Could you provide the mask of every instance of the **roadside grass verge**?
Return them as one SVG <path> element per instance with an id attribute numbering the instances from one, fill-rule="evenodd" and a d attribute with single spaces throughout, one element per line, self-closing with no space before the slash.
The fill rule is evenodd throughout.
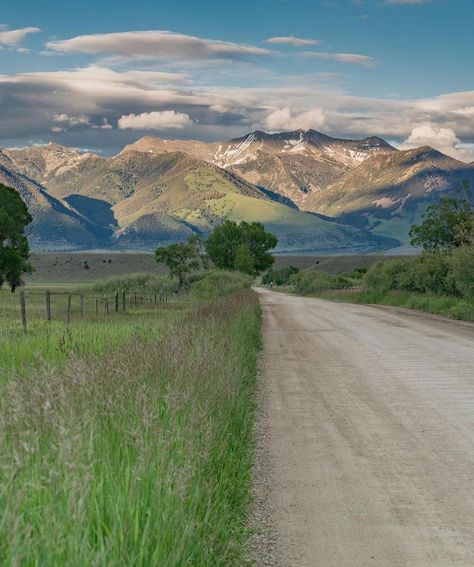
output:
<path id="1" fill-rule="evenodd" d="M 470 321 L 474 321 L 474 299 L 465 299 L 452 296 L 402 291 L 363 291 L 341 290 L 330 290 L 320 292 L 313 295 L 321 298 L 346 302 L 362 304 L 380 304 L 417 310 L 459 320 Z"/>
<path id="2" fill-rule="evenodd" d="M 28 376 L 11 377 L 2 388 L 0 398 L 0 565 L 182 566 L 187 565 L 220 566 L 243 564 L 249 534 L 245 523 L 250 494 L 257 357 L 260 346 L 260 312 L 256 295 L 248 289 L 208 302 L 197 302 L 159 324 L 151 323 L 145 334 L 131 333 L 127 340 L 81 357 L 71 353 L 61 365 L 38 363 Z"/>
<path id="3" fill-rule="evenodd" d="M 100 314 L 95 314 L 95 297 L 86 293 L 84 316 L 80 316 L 78 295 L 74 296 L 71 325 L 66 323 L 67 299 L 66 294 L 56 295 L 66 290 L 60 286 L 47 286 L 55 292 L 52 301 L 53 320 L 48 322 L 45 315 L 45 289 L 37 288 L 25 291 L 27 308 L 28 330 L 24 333 L 21 325 L 18 294 L 12 294 L 6 289 L 0 290 L 0 386 L 15 374 L 29 375 L 34 373 L 36 367 L 42 360 L 53 366 L 65 362 L 70 355 L 79 356 L 100 355 L 107 349 L 117 347 L 133 337 L 144 339 L 152 334 L 156 334 L 162 325 L 190 307 L 190 302 L 186 300 L 172 303 L 148 304 L 129 306 L 126 312 L 113 313 L 113 296 L 110 296 L 111 307 L 109 315 L 104 314 L 102 303 Z"/>

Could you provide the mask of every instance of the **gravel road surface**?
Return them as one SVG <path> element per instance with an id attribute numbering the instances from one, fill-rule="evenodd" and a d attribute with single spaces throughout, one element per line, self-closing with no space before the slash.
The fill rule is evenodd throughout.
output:
<path id="1" fill-rule="evenodd" d="M 265 517 L 277 544 L 262 547 L 257 563 L 296 567 L 474 567 L 474 326 L 375 307 L 338 303 L 259 290 L 264 318 L 264 342 L 260 440 L 261 450 L 257 486 L 265 485 L 264 498 L 260 493 L 260 516 Z"/>

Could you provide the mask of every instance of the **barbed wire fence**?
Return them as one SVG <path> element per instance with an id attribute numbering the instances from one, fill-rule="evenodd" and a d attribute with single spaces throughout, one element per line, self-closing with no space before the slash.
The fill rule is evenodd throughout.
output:
<path id="1" fill-rule="evenodd" d="M 145 308 L 175 302 L 187 294 L 185 290 L 165 291 L 132 291 L 124 289 L 102 294 L 85 292 L 54 291 L 50 290 L 40 291 L 33 290 L 29 292 L 21 290 L 19 296 L 19 310 L 22 329 L 26 333 L 28 329 L 28 324 L 31 319 L 43 319 L 49 322 L 54 321 L 64 321 L 68 324 L 88 318 L 100 318 L 135 310 L 139 308 Z"/>

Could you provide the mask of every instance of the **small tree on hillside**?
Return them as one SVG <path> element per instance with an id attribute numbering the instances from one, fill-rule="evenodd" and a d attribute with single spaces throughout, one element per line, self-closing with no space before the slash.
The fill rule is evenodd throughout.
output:
<path id="1" fill-rule="evenodd" d="M 32 218 L 28 211 L 27 207 L 20 195 L 15 189 L 0 184 L 0 289 L 5 281 L 9 283 L 12 293 L 22 282 L 22 276 L 27 273 L 31 273 L 33 269 L 29 261 L 29 247 L 27 239 L 24 233 L 26 226 L 31 223 Z"/>
<path id="2" fill-rule="evenodd" d="M 278 238 L 265 230 L 263 224 L 254 222 L 250 223 L 244 222 L 238 223 L 234 221 L 227 220 L 213 231 L 206 242 L 206 250 L 210 258 L 216 267 L 224 269 L 243 271 L 247 273 L 258 273 L 267 269 L 273 264 L 274 258 L 269 251 L 277 246 Z"/>
<path id="3" fill-rule="evenodd" d="M 156 262 L 165 264 L 168 268 L 172 277 L 177 277 L 179 281 L 179 287 L 184 286 L 186 275 L 198 269 L 202 263 L 198 242 L 192 235 L 187 242 L 172 244 L 168 246 L 159 247 L 155 252 Z"/>
<path id="4" fill-rule="evenodd" d="M 466 180 L 463 185 L 465 199 L 441 198 L 439 205 L 431 205 L 424 216 L 421 224 L 412 226 L 409 233 L 412 246 L 421 246 L 424 250 L 432 252 L 437 251 L 448 251 L 463 246 L 468 246 L 474 243 L 474 220 L 473 209 L 468 199 L 469 191 L 469 184 Z"/>

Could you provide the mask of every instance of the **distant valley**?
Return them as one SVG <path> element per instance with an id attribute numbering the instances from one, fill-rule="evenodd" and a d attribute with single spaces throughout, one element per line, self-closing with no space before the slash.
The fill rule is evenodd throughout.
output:
<path id="1" fill-rule="evenodd" d="M 260 221 L 279 237 L 279 250 L 291 252 L 366 252 L 402 248 L 407 245 L 408 227 L 418 220 L 428 205 L 439 200 L 441 195 L 456 195 L 462 180 L 467 178 L 474 186 L 474 166 L 455 160 L 429 147 L 399 151 L 380 138 L 370 137 L 360 140 L 337 139 L 313 130 L 272 134 L 254 132 L 239 139 L 218 143 L 145 137 L 126 147 L 117 156 L 105 157 L 52 144 L 18 150 L 0 149 L 0 182 L 18 189 L 29 207 L 34 219 L 29 231 L 31 246 L 38 250 L 150 250 L 158 245 L 180 240 L 193 233 L 205 234 L 225 219 Z"/>

